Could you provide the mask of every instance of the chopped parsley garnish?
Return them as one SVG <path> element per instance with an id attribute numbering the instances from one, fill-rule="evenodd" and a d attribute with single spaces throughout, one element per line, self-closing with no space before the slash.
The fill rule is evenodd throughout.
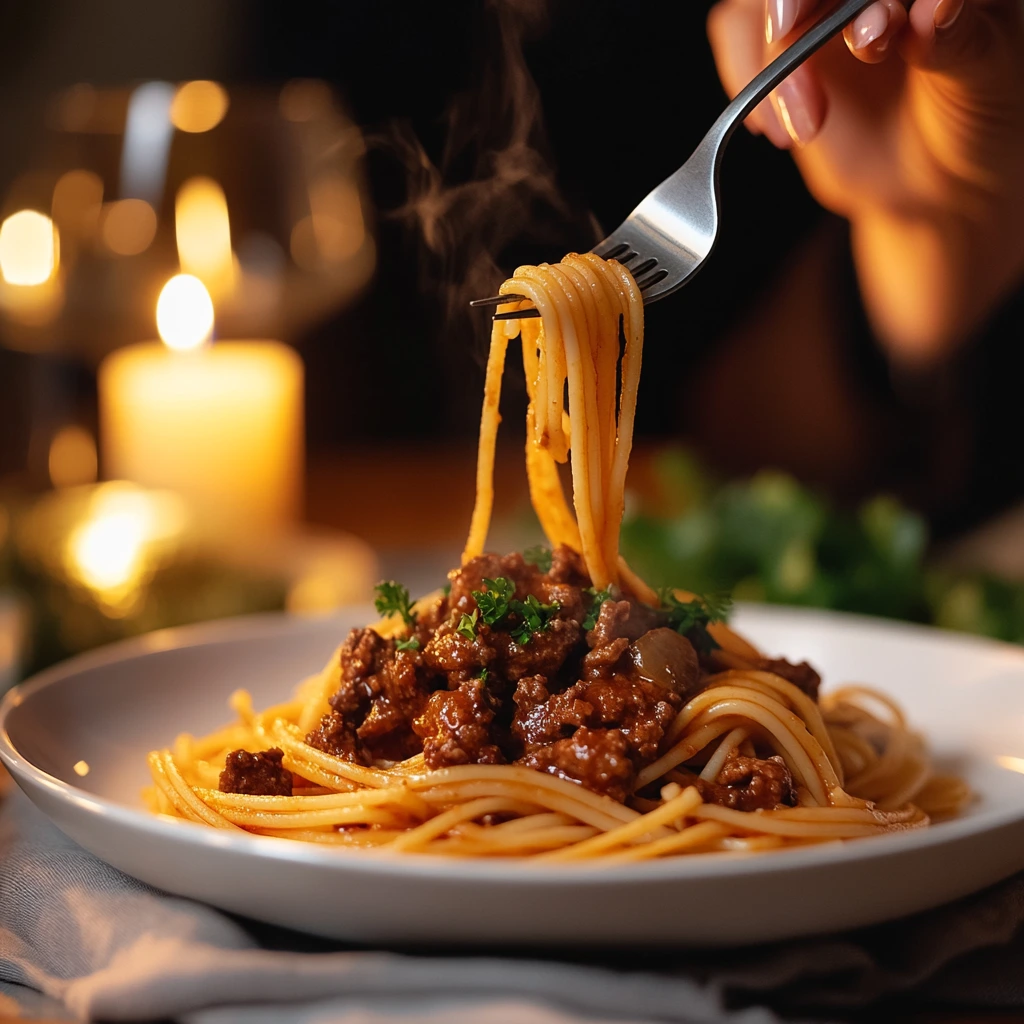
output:
<path id="1" fill-rule="evenodd" d="M 526 562 L 535 566 L 543 573 L 549 572 L 552 565 L 552 553 L 550 549 L 542 545 L 538 545 L 526 549 L 523 553 L 523 557 Z"/>
<path id="2" fill-rule="evenodd" d="M 610 585 L 600 591 L 593 587 L 586 588 L 584 592 L 589 594 L 593 597 L 593 601 L 588 612 L 581 625 L 584 631 L 589 631 L 595 628 L 602 604 L 606 601 L 613 598 L 612 586 Z"/>
<path id="3" fill-rule="evenodd" d="M 479 619 L 479 610 L 474 610 L 472 615 L 463 613 L 456 629 L 456 631 L 468 639 L 473 640 L 476 636 L 476 626 Z"/>
<path id="4" fill-rule="evenodd" d="M 451 596 L 450 595 L 452 587 L 450 581 L 442 587 L 442 592 L 445 597 Z"/>
<path id="5" fill-rule="evenodd" d="M 412 602 L 407 588 L 393 581 L 383 581 L 374 588 L 378 595 L 375 601 L 375 607 L 379 614 L 384 615 L 399 614 L 408 628 L 412 628 L 416 622 L 416 614 L 412 609 Z"/>
<path id="6" fill-rule="evenodd" d="M 479 678 L 482 683 L 486 682 L 489 673 L 487 667 L 483 667 L 480 673 Z"/>
<path id="7" fill-rule="evenodd" d="M 680 633 L 688 637 L 698 651 L 705 654 L 718 648 L 718 644 L 707 630 L 709 625 L 726 619 L 732 607 L 731 597 L 723 595 L 696 596 L 688 601 L 682 601 L 677 598 L 671 588 L 664 588 L 659 593 L 663 611 L 667 613 L 670 626 Z"/>
<path id="8" fill-rule="evenodd" d="M 520 646 L 525 646 L 530 642 L 533 633 L 545 631 L 549 626 L 555 614 L 560 609 L 560 605 L 557 601 L 547 605 L 543 604 L 533 595 L 529 595 L 524 603 L 513 599 L 510 603 L 511 610 L 520 617 L 521 621 L 511 632 L 512 639 Z"/>
<path id="9" fill-rule="evenodd" d="M 396 650 L 400 651 L 405 650 L 419 650 L 420 646 L 420 640 L 416 637 L 412 637 L 408 639 L 401 639 L 396 642 Z"/>
<path id="10" fill-rule="evenodd" d="M 515 590 L 513 581 L 505 577 L 499 577 L 495 579 L 485 578 L 481 581 L 485 589 L 481 591 L 471 591 L 476 602 L 483 620 L 487 625 L 494 626 L 508 615 Z"/>
<path id="11" fill-rule="evenodd" d="M 523 602 L 515 598 L 515 583 L 507 577 L 499 577 L 495 579 L 485 578 L 481 581 L 484 589 L 471 592 L 478 606 L 472 617 L 463 615 L 457 630 L 468 637 L 475 636 L 476 622 L 480 621 L 493 628 L 506 627 L 515 642 L 521 646 L 528 644 L 533 633 L 547 630 L 554 615 L 560 608 L 558 601 L 548 605 L 543 604 L 532 594 Z"/>

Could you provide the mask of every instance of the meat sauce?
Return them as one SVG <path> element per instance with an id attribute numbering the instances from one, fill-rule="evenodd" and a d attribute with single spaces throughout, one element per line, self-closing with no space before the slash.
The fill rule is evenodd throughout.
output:
<path id="1" fill-rule="evenodd" d="M 699 653 L 689 638 L 669 628 L 666 613 L 624 598 L 598 601 L 579 555 L 566 548 L 555 549 L 547 572 L 527 562 L 522 555 L 482 555 L 450 574 L 450 592 L 420 611 L 408 638 L 401 646 L 368 628 L 352 630 L 340 650 L 340 687 L 329 701 L 331 709 L 306 738 L 313 747 L 360 764 L 401 760 L 421 751 L 430 770 L 465 764 L 518 764 L 574 781 L 597 793 L 625 802 L 634 790 L 638 773 L 663 753 L 666 732 L 681 707 L 702 688 L 708 675 L 717 669 L 712 652 Z M 796 800 L 792 778 L 782 759 L 733 756 L 713 783 L 694 778 L 705 800 L 744 810 L 790 804 Z M 515 614 L 488 626 L 473 595 L 503 576 L 514 588 L 514 602 L 534 600 L 547 611 L 542 628 L 525 632 Z M 220 788 L 235 792 L 279 792 L 259 786 L 285 786 L 267 764 L 278 752 L 256 753 L 252 777 L 247 776 L 240 750 L 231 755 Z M 815 697 L 819 677 L 809 666 L 767 660 L 759 666 L 784 676 Z M 459 629 L 464 617 L 477 614 L 473 626 Z"/>

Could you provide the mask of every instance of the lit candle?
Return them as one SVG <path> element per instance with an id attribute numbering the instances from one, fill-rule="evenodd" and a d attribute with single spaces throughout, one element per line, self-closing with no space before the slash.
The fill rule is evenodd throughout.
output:
<path id="1" fill-rule="evenodd" d="M 231 341 L 206 344 L 213 326 L 213 307 L 204 285 L 195 277 L 179 274 L 166 284 L 157 307 L 158 330 L 163 342 L 147 342 L 120 349 L 105 359 L 98 372 L 104 476 L 177 491 L 192 500 L 206 523 L 228 537 L 276 531 L 297 517 L 300 507 L 303 458 L 303 369 L 298 355 L 277 341 Z"/>

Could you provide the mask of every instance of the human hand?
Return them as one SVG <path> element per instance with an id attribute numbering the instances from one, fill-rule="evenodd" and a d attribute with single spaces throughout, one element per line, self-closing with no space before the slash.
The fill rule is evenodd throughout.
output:
<path id="1" fill-rule="evenodd" d="M 850 220 L 862 292 L 875 329 L 896 354 L 910 361 L 931 360 L 967 336 L 1024 277 L 1024 4 L 1019 0 L 913 0 L 908 9 L 900 0 L 877 0 L 844 33 L 798 69 L 751 116 L 747 125 L 781 147 L 791 147 L 808 187 L 823 205 Z M 820 0 L 721 0 L 710 13 L 708 30 L 723 84 L 732 96 L 828 6 Z"/>

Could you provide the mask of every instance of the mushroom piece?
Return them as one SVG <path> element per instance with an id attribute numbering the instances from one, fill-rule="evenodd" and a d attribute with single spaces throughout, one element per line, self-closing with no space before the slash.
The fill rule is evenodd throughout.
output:
<path id="1" fill-rule="evenodd" d="M 670 690 L 685 698 L 691 695 L 699 688 L 701 673 L 698 655 L 688 639 L 670 628 L 660 627 L 649 631 L 629 646 L 629 654 L 632 660 L 636 675 L 640 678 Z"/>

